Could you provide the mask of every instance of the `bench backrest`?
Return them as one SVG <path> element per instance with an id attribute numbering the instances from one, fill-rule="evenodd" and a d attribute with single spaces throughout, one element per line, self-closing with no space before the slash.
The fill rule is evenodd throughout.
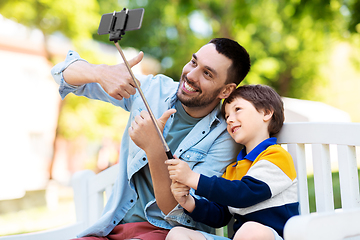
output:
<path id="1" fill-rule="evenodd" d="M 292 156 L 295 164 L 298 180 L 298 189 L 301 215 L 310 213 L 309 200 L 309 191 L 307 179 L 309 171 L 314 173 L 314 180 L 316 204 L 316 211 L 321 212 L 334 211 L 334 203 L 332 175 L 332 171 L 339 171 L 340 186 L 341 194 L 341 205 L 343 209 L 348 209 L 360 207 L 358 168 L 360 156 L 360 123 L 328 123 L 301 122 L 297 123 L 285 123 L 282 129 L 278 135 L 278 143 L 288 150 Z M 78 221 L 84 222 L 85 226 L 89 226 L 95 222 L 101 215 L 106 197 L 103 193 L 109 193 L 116 179 L 118 172 L 118 164 L 111 167 L 96 175 L 89 170 L 80 172 L 83 176 L 75 177 L 81 186 L 74 187 L 75 193 L 75 202 L 77 213 Z"/>
<path id="2" fill-rule="evenodd" d="M 359 185 L 358 170 L 360 150 L 360 123 L 324 123 L 304 122 L 302 123 L 286 123 L 278 135 L 278 143 L 284 146 L 290 153 L 293 157 L 297 173 L 298 181 L 298 188 L 300 207 L 300 213 L 305 214 L 309 213 L 309 192 L 307 178 L 308 173 L 313 171 L 314 179 L 316 206 L 316 212 L 325 212 L 334 210 L 334 202 L 332 172 L 332 168 L 339 171 L 341 202 L 341 209 L 350 209 L 360 207 Z"/>

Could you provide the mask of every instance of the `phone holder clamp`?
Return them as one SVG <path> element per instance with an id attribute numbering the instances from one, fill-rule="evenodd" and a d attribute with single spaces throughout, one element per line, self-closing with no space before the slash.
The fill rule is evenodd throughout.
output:
<path id="1" fill-rule="evenodd" d="M 126 8 L 122 8 L 124 9 L 120 12 L 125 12 L 125 14 L 119 15 L 122 17 L 116 16 L 116 12 L 115 10 L 112 16 L 111 21 L 109 28 L 109 40 L 115 42 L 115 43 L 119 40 L 121 40 L 123 35 L 125 35 L 126 24 L 127 24 L 129 10 Z M 115 26 L 120 26 L 120 28 L 119 29 L 115 29 Z"/>

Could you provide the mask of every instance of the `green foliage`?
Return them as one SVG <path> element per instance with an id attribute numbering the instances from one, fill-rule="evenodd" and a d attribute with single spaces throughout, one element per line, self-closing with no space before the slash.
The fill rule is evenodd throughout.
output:
<path id="1" fill-rule="evenodd" d="M 333 192 L 334 198 L 334 208 L 337 209 L 341 208 L 342 207 L 341 202 L 339 173 L 337 172 L 333 172 L 332 175 Z M 314 181 L 314 176 L 312 175 L 307 177 L 309 178 L 307 179 L 308 183 L 309 201 L 309 208 L 310 212 L 315 212 L 316 210 L 315 190 Z M 360 180 L 360 169 L 358 169 L 358 174 Z"/>
<path id="2" fill-rule="evenodd" d="M 27 26 L 39 28 L 47 36 L 55 32 L 60 32 L 72 40 L 81 56 L 94 63 L 104 62 L 114 64 L 113 60 L 104 61 L 104 56 L 88 47 L 84 41 L 91 38 L 110 44 L 107 36 L 97 36 L 97 28 L 102 14 L 120 10 L 125 7 L 130 9 L 141 8 L 146 9 L 141 30 L 127 32 L 120 44 L 124 47 L 134 47 L 159 60 L 163 73 L 175 79 L 179 79 L 183 66 L 189 61 L 192 54 L 214 37 L 228 37 L 236 40 L 247 49 L 251 56 L 252 68 L 244 83 L 259 83 L 271 85 L 283 96 L 316 100 L 318 95 L 316 91 L 327 83 L 319 72 L 320 65 L 325 64 L 335 41 L 348 41 L 360 50 L 360 0 L 354 0 L 235 0 L 155 0 L 35 0 L 1 0 L 0 5 L 0 13 L 4 16 L 15 20 Z M 61 116 L 59 133 L 72 139 L 76 134 L 82 134 L 92 138 L 99 136 L 103 130 L 97 130 L 94 124 L 99 124 L 99 129 L 105 129 L 118 119 L 119 115 L 107 107 L 100 107 L 95 102 L 69 96 L 64 105 L 64 110 Z M 360 57 L 356 50 L 351 57 L 352 64 L 360 70 Z M 76 117 L 82 120 L 77 123 Z"/>
<path id="3" fill-rule="evenodd" d="M 312 1 L 308 0 L 275 1 L 261 0 L 254 1 L 234 0 L 221 1 L 217 0 L 201 0 L 197 1 L 175 0 L 167 1 L 163 0 L 153 1 L 143 0 L 141 1 L 123 1 L 123 5 L 117 8 L 116 3 L 112 10 L 109 3 L 105 12 L 110 12 L 116 9 L 121 10 L 122 7 L 132 8 L 145 7 L 144 21 L 141 30 L 127 33 L 121 43 L 125 46 L 133 46 L 156 58 L 162 63 L 163 73 L 175 79 L 179 78 L 183 66 L 194 52 L 213 37 L 229 37 L 238 41 L 250 52 L 253 68 L 244 83 L 261 83 L 271 85 L 283 96 L 302 98 L 313 98 L 315 94 L 315 87 L 326 83 L 318 73 L 318 66 L 324 63 L 334 40 L 348 38 L 350 33 L 356 33 L 356 25 L 360 30 L 359 19 L 359 1 L 321 0 Z M 195 20 L 201 28 L 199 32 L 191 27 Z M 199 15 L 205 21 L 205 25 L 199 25 L 199 19 L 192 18 Z M 107 37 L 99 37 L 94 34 L 94 38 L 108 42 Z M 99 0 L 99 5 L 102 6 L 103 2 Z M 207 27 L 211 30 L 206 32 Z"/>
<path id="4" fill-rule="evenodd" d="M 73 95 L 68 95 L 64 101 L 62 112 L 59 118 L 58 134 L 70 140 L 83 136 L 87 139 L 91 141 L 99 140 L 106 136 L 117 142 L 121 141 L 122 134 L 126 126 L 129 114 L 129 113 L 122 109 L 117 107 L 114 107 L 110 104 L 94 100 L 90 100 L 84 97 L 80 97 Z"/>
<path id="5" fill-rule="evenodd" d="M 65 35 L 72 39 L 82 39 L 90 37 L 90 33 L 94 31 L 97 27 L 96 19 L 100 18 L 99 17 L 97 0 L 76 0 L 78 1 L 67 0 L 3 0 L 0 6 L 1 14 L 6 17 L 11 18 L 27 26 L 39 28 L 46 35 L 59 31 Z"/>

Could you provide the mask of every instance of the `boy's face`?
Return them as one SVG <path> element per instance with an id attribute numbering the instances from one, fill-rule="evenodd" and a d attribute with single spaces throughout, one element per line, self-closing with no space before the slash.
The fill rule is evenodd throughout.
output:
<path id="1" fill-rule="evenodd" d="M 248 152 L 252 150 L 255 147 L 261 142 L 269 137 L 268 129 L 269 115 L 264 113 L 264 111 L 257 111 L 252 103 L 242 98 L 235 98 L 232 102 L 225 105 L 225 117 L 227 124 L 227 130 L 231 136 L 237 143 L 245 145 Z"/>

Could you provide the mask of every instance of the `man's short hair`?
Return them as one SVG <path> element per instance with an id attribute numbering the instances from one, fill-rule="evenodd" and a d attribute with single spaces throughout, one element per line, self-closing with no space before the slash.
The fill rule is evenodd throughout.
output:
<path id="1" fill-rule="evenodd" d="M 232 64 L 229 68 L 227 73 L 227 77 L 226 84 L 234 83 L 238 86 L 248 73 L 250 69 L 250 58 L 248 52 L 240 44 L 233 40 L 226 38 L 215 38 L 208 42 L 215 45 L 217 52 L 223 55 L 232 60 Z"/>
<path id="2" fill-rule="evenodd" d="M 262 111 L 269 112 L 273 112 L 273 114 L 268 127 L 268 131 L 271 138 L 278 133 L 281 129 L 285 118 L 284 113 L 283 101 L 279 95 L 274 89 L 269 86 L 258 84 L 260 85 L 244 85 L 239 87 L 231 93 L 229 97 L 224 100 L 221 110 L 222 115 L 225 116 L 225 105 L 231 103 L 237 98 L 242 98 L 250 102 L 255 108 L 258 112 Z"/>

